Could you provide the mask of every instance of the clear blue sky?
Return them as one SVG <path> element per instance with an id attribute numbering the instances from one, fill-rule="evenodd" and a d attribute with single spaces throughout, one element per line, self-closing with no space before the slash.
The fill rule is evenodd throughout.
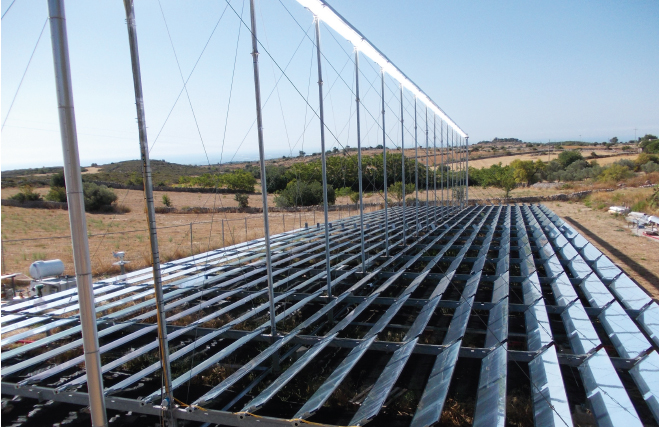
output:
<path id="1" fill-rule="evenodd" d="M 623 140 L 659 131 L 659 1 L 445 1 L 333 0 L 329 3 L 406 73 L 470 135 L 470 142 L 510 136 L 529 141 L 571 140 L 602 141 L 616 136 Z M 257 158 L 256 133 L 249 129 L 255 117 L 249 33 L 243 28 L 238 42 L 239 22 L 235 13 L 227 8 L 188 84 L 189 101 L 185 92 L 171 110 L 183 85 L 157 0 L 141 0 L 136 6 L 146 113 L 153 158 L 191 164 Z M 82 165 L 138 158 L 139 154 L 127 35 L 122 1 L 66 1 L 74 93 Z M 317 110 L 318 99 L 313 45 L 303 34 L 312 25 L 311 15 L 293 0 L 260 0 L 259 36 L 277 64 L 261 51 L 262 92 L 265 99 L 272 94 L 264 109 L 267 156 L 319 151 L 318 122 L 304 100 Z M 2 170 L 62 164 L 49 30 L 47 25 L 2 133 Z M 356 145 L 351 54 L 349 44 L 323 26 L 326 119 L 330 130 L 326 146 Z M 46 1 L 16 0 L 2 21 L 1 118 L 3 122 L 47 15 Z M 227 3 L 222 0 L 189 2 L 160 0 L 183 74 L 188 77 Z M 375 120 L 379 120 L 377 71 L 366 59 L 362 60 L 363 145 L 376 145 L 382 141 Z M 394 117 L 399 108 L 394 81 L 387 81 L 389 147 L 400 144 L 400 131 Z M 407 98 L 406 126 L 411 124 L 413 106 Z M 232 0 L 231 4 L 239 15 L 244 1 Z M 246 0 L 242 19 L 249 20 L 249 4 Z M 290 59 L 285 78 L 274 84 Z M 12 1 L 2 0 L 3 14 Z M 237 59 L 233 87 L 234 54 Z M 407 128 L 406 145 L 412 140 Z M 233 94 L 227 116 L 229 93 Z"/>

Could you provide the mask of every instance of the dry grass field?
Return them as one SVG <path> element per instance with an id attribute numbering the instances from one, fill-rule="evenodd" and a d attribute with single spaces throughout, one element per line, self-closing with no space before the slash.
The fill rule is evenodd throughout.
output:
<path id="1" fill-rule="evenodd" d="M 630 276 L 646 289 L 655 299 L 659 297 L 659 240 L 633 234 L 628 227 L 624 217 L 611 215 L 604 211 L 591 209 L 582 203 L 546 202 L 544 204 L 569 223 Z"/>
<path id="2" fill-rule="evenodd" d="M 27 274 L 29 266 L 34 260 L 59 258 L 65 263 L 67 275 L 73 273 L 73 264 L 70 238 L 59 238 L 69 235 L 68 211 L 63 210 L 29 209 L 2 205 L 2 271 L 9 273 L 19 272 Z M 245 241 L 263 237 L 263 214 L 228 213 L 202 214 L 157 214 L 159 243 L 162 259 L 166 261 Z M 107 213 L 86 213 L 93 270 L 96 276 L 116 274 L 119 268 L 111 264 L 116 261 L 112 256 L 112 251 L 125 251 L 129 269 L 143 268 L 151 262 L 143 196 L 142 192 L 131 190 L 116 190 L 119 204 L 129 207 L 131 212 L 123 214 Z M 270 213 L 270 233 L 276 234 L 316 223 L 324 223 L 322 210 L 294 213 Z M 229 194 L 167 193 L 175 207 L 237 207 L 237 202 Z M 330 212 L 329 221 L 356 214 L 354 209 L 349 212 Z M 250 195 L 250 206 L 260 207 L 262 203 L 260 194 Z M 13 189 L 2 189 L 2 198 L 7 198 L 19 190 Z M 162 206 L 162 192 L 155 192 L 156 206 Z M 373 195 L 365 199 L 365 203 L 375 203 L 379 196 Z M 337 205 L 350 203 L 346 197 L 337 199 Z M 49 188 L 39 188 L 34 190 L 45 195 Z M 274 207 L 274 197 L 269 195 L 269 204 Z M 376 209 L 368 207 L 367 212 Z"/>
<path id="3" fill-rule="evenodd" d="M 508 165 L 517 159 L 525 161 L 530 160 L 534 161 L 541 160 L 545 162 L 556 159 L 558 156 L 558 152 L 555 154 L 531 154 L 513 155 L 509 156 L 470 160 L 469 165 L 471 167 L 477 168 L 489 167 L 500 162 L 504 166 Z M 602 150 L 600 151 L 596 151 L 597 155 L 603 157 L 595 159 L 601 167 L 623 159 L 634 160 L 639 154 L 627 154 L 613 155 L 609 152 Z M 586 156 L 590 155 L 590 151 L 586 151 L 582 154 Z"/>

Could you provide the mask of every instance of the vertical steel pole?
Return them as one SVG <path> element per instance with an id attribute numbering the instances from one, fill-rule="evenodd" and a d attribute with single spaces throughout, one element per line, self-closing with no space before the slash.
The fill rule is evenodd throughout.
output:
<path id="1" fill-rule="evenodd" d="M 419 229 L 419 192 L 418 169 L 418 144 L 417 121 L 417 98 L 415 95 L 414 104 L 414 122 L 415 156 L 415 206 L 416 234 L 418 237 Z"/>
<path id="2" fill-rule="evenodd" d="M 365 273 L 366 269 L 364 234 L 363 187 L 362 178 L 362 157 L 361 146 L 360 123 L 360 108 L 359 85 L 359 51 L 355 49 L 355 97 L 356 104 L 357 138 L 358 160 L 358 175 L 359 197 L 360 221 L 360 232 L 361 254 L 362 272 Z"/>
<path id="3" fill-rule="evenodd" d="M 405 169 L 404 136 L 405 129 L 404 126 L 404 108 L 403 87 L 401 83 L 400 88 L 400 105 L 401 139 L 402 165 L 402 194 L 403 232 L 403 245 L 407 244 L 406 243 L 406 234 L 407 230 L 406 217 L 406 207 L 405 180 Z"/>
<path id="4" fill-rule="evenodd" d="M 468 206 L 469 202 L 468 203 L 469 198 L 468 196 L 469 176 L 468 166 L 469 148 L 469 144 L 468 142 L 469 138 L 467 135 L 466 140 L 466 150 L 467 148 L 466 155 L 466 193 L 465 198 L 466 202 L 466 206 Z"/>
<path id="5" fill-rule="evenodd" d="M 383 149 L 383 166 L 384 198 L 385 238 L 385 246 L 386 256 L 389 257 L 389 243 L 388 210 L 388 196 L 387 192 L 388 180 L 387 174 L 386 143 L 385 110 L 385 73 L 383 68 L 381 71 L 381 93 L 382 111 Z"/>
<path id="6" fill-rule="evenodd" d="M 165 390 L 163 398 L 163 408 L 168 408 L 168 420 L 171 425 L 176 425 L 176 421 L 172 416 L 171 409 L 174 403 L 172 391 L 172 382 L 163 294 L 162 287 L 157 231 L 152 181 L 152 173 L 150 165 L 142 87 L 137 36 L 133 0 L 124 0 L 129 40 L 139 133 L 145 201 L 151 248 L 155 296 L 157 311 L 156 315 L 157 319 L 160 356 L 162 371 L 162 380 Z"/>
<path id="7" fill-rule="evenodd" d="M 74 263 L 80 310 L 80 322 L 82 331 L 84 355 L 92 425 L 96 427 L 103 427 L 108 425 L 105 406 L 98 339 L 90 257 L 78 147 L 69 58 L 65 10 L 63 0 L 49 0 L 48 4 L 56 88 L 65 175 L 69 217 L 72 241 Z"/>
<path id="8" fill-rule="evenodd" d="M 456 169 L 455 162 L 456 164 L 455 148 L 454 133 L 452 127 L 451 130 L 451 186 L 451 200 L 452 212 L 455 207 L 455 187 Z"/>
<path id="9" fill-rule="evenodd" d="M 223 249 L 225 246 L 225 234 L 224 223 L 224 219 L 222 219 L 221 222 L 221 228 L 222 244 Z"/>
<path id="10" fill-rule="evenodd" d="M 444 186 L 445 181 L 444 176 L 444 160 L 443 131 L 443 123 L 440 119 L 440 164 L 441 168 L 440 170 L 441 190 L 441 194 L 442 216 L 442 221 L 445 215 L 445 211 L 444 207 L 445 203 L 444 193 L 445 195 Z"/>
<path id="11" fill-rule="evenodd" d="M 465 206 L 466 183 L 466 167 L 465 169 L 466 161 L 466 150 L 465 141 L 464 137 L 461 137 L 462 157 L 462 179 L 461 181 L 463 189 L 462 190 L 462 201 L 463 209 Z"/>
<path id="12" fill-rule="evenodd" d="M 433 149 L 434 159 L 433 163 L 434 177 L 434 221 L 437 222 L 437 186 L 436 173 L 437 167 L 436 144 L 436 114 L 433 114 Z"/>
<path id="13" fill-rule="evenodd" d="M 425 116 L 425 124 L 426 146 L 426 168 L 425 172 L 426 180 L 425 191 L 426 189 L 426 222 L 425 226 L 428 227 L 429 223 L 429 145 L 428 122 L 428 108 L 426 105 Z"/>
<path id="14" fill-rule="evenodd" d="M 331 281 L 330 248 L 328 209 L 327 182 L 326 169 L 325 131 L 324 116 L 323 80 L 322 77 L 322 60 L 320 42 L 320 24 L 319 17 L 315 17 L 316 42 L 319 97 L 319 110 L 320 126 L 321 148 L 322 181 L 323 191 L 324 213 L 325 226 L 324 230 L 326 253 L 326 267 L 327 293 L 330 298 L 332 296 Z"/>
<path id="15" fill-rule="evenodd" d="M 270 314 L 271 333 L 273 342 L 277 334 L 276 329 L 274 298 L 274 288 L 272 271 L 270 241 L 267 193 L 267 184 L 265 162 L 263 128 L 261 101 L 260 81 L 258 61 L 258 45 L 256 25 L 256 17 L 254 0 L 250 0 L 250 12 L 251 22 L 253 66 L 254 72 L 255 98 L 256 107 L 258 140 L 260 160 L 262 200 L 263 206 L 264 237 L 266 256 L 266 267 L 267 271 Z M 275 368 L 278 364 L 278 356 L 274 356 Z"/>
<path id="16" fill-rule="evenodd" d="M 190 240 L 191 252 L 191 256 L 193 256 L 193 224 L 191 221 L 190 226 Z"/>

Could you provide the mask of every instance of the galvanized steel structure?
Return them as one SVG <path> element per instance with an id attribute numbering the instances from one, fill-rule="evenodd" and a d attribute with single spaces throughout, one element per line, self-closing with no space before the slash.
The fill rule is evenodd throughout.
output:
<path id="1" fill-rule="evenodd" d="M 439 421 L 451 390 L 466 378 L 460 364 L 469 362 L 471 381 L 476 381 L 474 425 L 504 425 L 507 411 L 508 372 L 523 365 L 522 381 L 531 394 L 535 426 L 572 425 L 576 405 L 582 403 L 591 410 L 598 425 L 648 425 L 658 420 L 659 305 L 581 235 L 543 206 L 472 206 L 462 209 L 421 205 L 418 230 L 412 228 L 403 241 L 401 208 L 391 208 L 390 256 L 386 258 L 382 231 L 383 211 L 365 214 L 366 267 L 362 273 L 359 216 L 331 224 L 332 298 L 326 293 L 324 230 L 313 226 L 271 237 L 278 337 L 271 343 L 263 240 L 254 241 L 162 265 L 162 274 L 175 397 L 186 403 L 173 412 L 176 419 L 232 425 L 294 425 L 304 420 L 331 425 L 430 425 Z M 151 290 L 152 270 L 142 270 L 94 283 L 107 409 L 157 415 L 160 392 L 158 379 L 156 309 Z M 2 307 L 2 333 L 29 325 L 31 329 L 1 340 L 3 348 L 20 341 L 35 340 L 2 353 L 2 393 L 87 405 L 86 377 L 78 366 L 84 356 L 72 357 L 81 346 L 77 294 L 70 290 L 32 301 Z M 388 412 L 403 392 L 413 391 L 415 412 L 405 417 Z M 336 398 L 347 384 L 355 385 L 356 403 L 340 406 Z M 218 366 L 228 371 L 217 383 L 205 384 L 202 379 Z M 314 378 L 301 401 L 286 398 Z M 276 354 L 282 369 L 274 371 L 269 361 Z M 408 209 L 408 223 L 415 225 L 415 209 Z"/>
<path id="2" fill-rule="evenodd" d="M 659 306 L 633 281 L 581 235 L 543 206 L 469 206 L 467 136 L 440 108 L 376 48 L 322 0 L 298 0 L 315 15 L 315 24 L 323 171 L 325 166 L 322 59 L 319 18 L 354 44 L 360 199 L 360 216 L 337 221 L 320 224 L 268 237 L 268 233 L 263 134 L 254 3 L 250 1 L 252 48 L 266 237 L 96 282 L 91 296 L 72 290 L 1 307 L 2 315 L 2 349 L 2 394 L 87 406 L 94 389 L 103 389 L 106 407 L 115 421 L 132 413 L 168 418 L 170 426 L 180 421 L 226 425 L 299 425 L 307 422 L 328 425 L 433 425 L 459 408 L 478 426 L 506 425 L 506 417 L 520 416 L 513 400 L 527 398 L 535 426 L 572 425 L 586 421 L 605 426 L 656 424 L 659 420 Z M 402 206 L 389 207 L 385 193 L 384 210 L 363 214 L 360 129 L 359 58 L 360 52 L 381 66 L 383 155 L 386 159 L 384 78 L 387 73 L 400 83 L 400 143 L 405 148 L 405 89 L 414 96 L 414 151 L 418 154 L 417 100 L 425 104 L 426 200 L 419 200 L 418 161 L 415 166 L 416 195 L 413 209 L 405 201 L 405 155 L 402 151 Z M 86 378 L 81 330 L 94 325 L 78 302 L 93 301 L 100 347 L 92 352 L 101 361 L 101 377 Z M 126 0 L 143 152 L 146 146 L 133 2 Z M 433 115 L 433 199 L 429 179 L 429 108 Z M 437 129 L 440 143 L 440 193 L 437 197 Z M 106 421 L 99 413 L 103 398 L 95 404 L 98 426 Z M 326 176 L 323 172 L 324 201 L 327 208 Z M 453 167 L 447 176 L 445 162 Z"/>

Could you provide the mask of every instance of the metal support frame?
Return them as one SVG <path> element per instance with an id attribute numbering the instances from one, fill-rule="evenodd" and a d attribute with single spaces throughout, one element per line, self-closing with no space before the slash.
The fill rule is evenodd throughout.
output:
<path id="1" fill-rule="evenodd" d="M 155 297 L 157 309 L 157 314 L 159 354 L 162 364 L 162 384 L 164 388 L 162 395 L 162 407 L 166 409 L 168 424 L 174 426 L 176 422 L 171 415 L 171 410 L 174 401 L 171 389 L 172 380 L 165 314 L 157 233 L 157 229 L 149 153 L 142 88 L 137 35 L 134 9 L 132 0 L 124 0 L 131 56 L 132 71 L 138 121 L 139 137 L 145 200 L 151 250 Z"/>
<path id="2" fill-rule="evenodd" d="M 415 208 L 416 216 L 415 214 L 416 222 L 416 232 L 418 237 L 419 227 L 419 192 L 418 169 L 418 151 L 417 112 L 417 98 L 415 95 L 414 102 L 414 136 L 415 158 Z"/>
<path id="3" fill-rule="evenodd" d="M 442 127 L 443 127 L 442 121 L 440 119 L 440 172 L 441 194 L 441 206 L 444 207 L 445 205 L 445 194 L 444 187 L 445 189 L 444 168 L 445 170 L 444 163 L 444 151 L 445 153 L 444 144 L 444 140 Z M 443 215 L 442 218 L 443 220 Z"/>
<path id="4" fill-rule="evenodd" d="M 69 57 L 65 9 L 63 0 L 49 0 L 48 5 L 58 108 L 63 155 L 69 218 L 79 303 L 85 367 L 89 377 L 88 387 L 89 391 L 88 399 L 93 427 L 107 427 L 107 418 L 103 396 L 103 385 L 96 320 L 91 267 L 81 172 L 78 147 Z"/>
<path id="5" fill-rule="evenodd" d="M 436 135 L 436 116 L 437 115 L 433 114 L 433 177 L 434 199 L 434 204 L 433 206 L 437 207 L 437 158 Z M 435 210 L 434 215 L 434 221 L 437 222 L 437 210 Z"/>
<path id="6" fill-rule="evenodd" d="M 401 139 L 402 167 L 401 171 L 402 173 L 402 200 L 403 222 L 403 245 L 405 245 L 407 241 L 406 205 L 405 178 L 405 155 L 404 136 L 405 132 L 404 123 L 404 97 L 403 86 L 401 83 L 400 88 L 400 112 L 401 134 Z"/>
<path id="7" fill-rule="evenodd" d="M 332 296 L 332 282 L 331 278 L 329 226 L 326 166 L 325 132 L 324 109 L 322 66 L 322 60 L 320 40 L 320 22 L 317 16 L 314 19 L 315 24 L 316 44 L 318 80 L 319 96 L 319 109 L 320 131 L 321 153 L 322 178 L 324 213 L 324 224 L 326 251 L 326 258 L 327 290 L 328 296 Z"/>
<path id="8" fill-rule="evenodd" d="M 383 153 L 383 175 L 384 197 L 384 218 L 385 228 L 384 232 L 386 256 L 389 257 L 389 234 L 388 211 L 388 192 L 387 159 L 386 136 L 385 115 L 386 111 L 385 104 L 385 74 L 384 70 L 381 70 L 381 95 L 382 111 Z"/>
<path id="9" fill-rule="evenodd" d="M 261 184 L 263 208 L 264 233 L 264 237 L 268 291 L 270 310 L 270 327 L 273 341 L 277 335 L 275 316 L 274 293 L 274 287 L 272 269 L 272 263 L 270 241 L 267 195 L 263 127 L 261 101 L 260 81 L 258 61 L 258 43 L 256 25 L 256 14 L 254 0 L 250 0 L 250 11 L 252 42 L 252 48 L 254 79 L 256 112 L 261 175 Z"/>
<path id="10" fill-rule="evenodd" d="M 467 207 L 469 204 L 469 192 L 468 194 L 469 186 L 469 172 L 468 168 L 469 168 L 468 164 L 469 158 L 469 138 L 467 135 L 466 140 L 466 187 L 465 192 L 466 190 L 465 200 Z"/>
<path id="11" fill-rule="evenodd" d="M 573 321 L 590 340 L 590 319 L 601 321 L 621 357 L 607 358 L 613 368 L 629 371 L 636 382 L 646 380 L 648 406 L 653 404 L 655 384 L 643 369 L 653 363 L 644 356 L 651 344 L 638 329 L 654 337 L 656 325 L 640 318 L 649 297 L 639 302 L 631 288 L 616 287 L 615 279 L 608 279 L 611 267 L 547 209 L 524 206 L 471 206 L 433 231 L 421 231 L 419 238 L 402 247 L 401 208 L 395 208 L 392 258 L 384 258 L 384 245 L 378 229 L 366 227 L 365 241 L 379 266 L 364 276 L 357 265 L 360 255 L 359 217 L 338 221 L 340 232 L 333 242 L 336 285 L 351 277 L 334 299 L 323 295 L 323 233 L 318 229 L 300 229 L 273 237 L 277 270 L 276 299 L 287 307 L 277 318 L 278 322 L 309 305 L 313 319 L 298 328 L 324 324 L 326 310 L 335 309 L 337 324 L 323 335 L 282 334 L 273 344 L 264 323 L 251 330 L 229 329 L 244 319 L 266 315 L 267 301 L 253 309 L 250 302 L 268 292 L 256 286 L 264 283 L 263 240 L 202 255 L 204 268 L 190 276 L 190 258 L 174 262 L 167 274 L 180 277 L 171 279 L 165 296 L 174 295 L 166 310 L 202 298 L 207 320 L 242 306 L 242 315 L 220 329 L 173 325 L 171 337 L 189 337 L 197 341 L 178 351 L 176 358 L 212 339 L 230 340 L 228 350 L 248 342 L 272 343 L 258 361 L 267 358 L 286 343 L 301 351 L 301 358 L 282 373 L 276 373 L 270 386 L 245 407 L 251 412 L 262 410 L 257 417 L 223 411 L 174 410 L 174 418 L 232 425 L 299 423 L 303 421 L 272 418 L 265 405 L 285 383 L 296 376 L 307 363 L 314 363 L 323 348 L 344 348 L 357 357 L 367 351 L 394 353 L 400 365 L 389 364 L 376 381 L 382 392 L 371 393 L 354 418 L 377 416 L 385 400 L 395 398 L 390 389 L 413 353 L 435 357 L 443 376 L 430 375 L 422 400 L 430 406 L 420 405 L 412 425 L 424 425 L 420 420 L 438 417 L 458 358 L 481 358 L 480 383 L 498 385 L 478 389 L 475 418 L 486 424 L 505 417 L 505 405 L 488 406 L 487 402 L 505 402 L 505 365 L 511 361 L 528 363 L 536 425 L 561 425 L 560 418 L 569 420 L 564 387 L 558 364 L 578 367 L 583 376 L 595 371 L 605 356 L 601 352 L 596 360 L 573 345 L 574 354 L 558 354 L 548 346 L 552 335 L 534 338 L 548 328 L 547 314 L 559 314 L 569 332 Z M 24 381 L 17 390 L 12 382 L 22 377 L 25 366 L 40 366 L 27 360 L 15 359 L 18 349 L 3 353 L 3 393 L 84 404 L 86 396 L 64 386 L 58 391 L 40 386 L 52 371 L 62 376 L 66 370 L 56 366 L 30 377 L 34 384 Z M 135 340 L 155 335 L 155 327 L 136 323 L 150 312 L 136 317 L 118 317 L 112 312 L 114 327 L 129 332 L 118 342 L 110 342 L 105 349 L 135 348 Z M 528 351 L 503 350 L 498 343 L 508 338 L 505 314 L 509 311 L 526 315 L 527 333 L 510 333 L 510 338 L 527 335 Z M 109 408 L 153 415 L 161 413 L 145 401 L 115 397 L 121 388 L 105 399 Z M 308 419 L 338 385 L 331 382 L 317 389 L 318 397 L 303 404 L 312 413 L 298 413 L 294 418 Z M 430 316 L 439 307 L 450 309 L 454 313 L 447 329 L 427 328 Z M 490 312 L 488 326 L 482 332 L 465 327 L 474 310 Z M 406 337 L 399 343 L 372 339 L 386 327 L 407 330 Z M 485 348 L 460 347 L 459 337 L 467 333 L 486 334 Z M 600 284 L 595 295 L 589 290 L 595 283 L 588 264 L 575 260 L 573 249 L 596 261 L 591 270 L 607 284 Z M 337 338 L 336 334 L 350 326 L 366 327 L 371 331 L 360 339 Z M 35 303 L 27 300 L 18 311 L 2 312 L 14 315 L 3 327 L 19 324 Z M 393 321 L 401 308 L 416 309 L 418 314 L 410 327 Z M 417 339 L 421 332 L 446 334 L 441 345 L 418 344 Z M 209 355 L 189 371 L 198 376 L 206 365 L 222 358 L 228 349 Z M 619 401 L 626 401 L 625 387 L 596 383 Z M 575 294 L 571 287 L 579 286 L 594 307 L 581 308 L 580 301 L 568 303 Z M 439 298 L 459 282 L 467 282 L 458 300 Z M 544 305 L 540 285 L 552 287 L 558 305 Z M 477 302 L 474 298 L 479 286 L 493 287 L 491 301 Z M 604 405 L 594 407 L 599 416 L 618 410 L 614 402 L 605 400 Z M 523 288 L 523 304 L 508 304 L 508 293 Z M 350 371 L 358 359 L 334 355 L 337 363 Z M 364 221 L 371 224 L 382 223 L 383 211 L 365 214 Z M 373 319 L 357 321 L 359 314 L 383 305 Z M 234 302 L 217 310 L 205 302 L 223 301 L 230 297 Z M 632 308 L 612 312 L 609 298 Z M 423 282 L 428 287 L 423 298 L 410 297 Z M 212 393 L 193 404 L 205 406 L 219 396 Z M 539 278 L 534 266 L 544 264 L 548 277 Z M 510 277 L 509 263 L 519 264 L 522 272 Z M 202 309 L 200 304 L 171 317 L 177 318 Z M 145 284 L 151 278 L 144 272 L 131 272 Z M 574 278 L 565 282 L 558 273 L 569 269 Z M 240 368 L 245 375 L 259 364 L 255 361 Z M 432 273 L 439 262 L 451 264 L 445 271 Z M 486 262 L 496 266 L 496 272 L 483 275 Z M 457 267 L 472 264 L 471 272 L 458 274 Z M 536 387 L 543 390 L 547 380 L 550 394 L 536 395 Z M 188 372 L 176 379 L 177 385 L 187 382 Z M 79 378 L 67 379 L 72 386 L 85 383 Z M 226 264 L 227 252 L 235 255 L 234 262 Z M 612 368 L 603 367 L 614 380 L 616 375 Z M 311 278 L 302 282 L 291 281 L 304 275 Z M 64 365 L 74 367 L 80 361 L 73 359 Z M 95 290 L 101 294 L 108 285 L 99 285 Z M 65 296 L 51 300 L 68 304 Z M 425 209 L 437 209 L 423 205 L 420 215 L 425 216 Z M 425 256 L 431 249 L 438 254 L 433 257 Z M 139 373 L 129 382 L 142 381 Z M 102 370 L 115 369 L 113 361 Z M 117 288 L 105 290 L 109 297 Z M 422 408 L 433 408 L 426 416 Z M 38 313 L 48 317 L 48 309 Z M 509 258 L 514 251 L 520 258 Z M 134 351 L 134 358 L 145 353 Z M 426 266 L 419 272 L 418 263 Z M 139 305 L 132 312 L 147 306 Z"/>
<path id="12" fill-rule="evenodd" d="M 361 262 L 362 272 L 366 272 L 366 262 L 364 244 L 364 211 L 363 196 L 362 173 L 362 158 L 360 118 L 360 108 L 359 85 L 359 50 L 355 49 L 355 93 L 356 113 L 357 129 L 356 127 L 357 137 L 358 161 L 358 179 L 359 195 L 360 229 L 361 255 Z"/>
<path id="13" fill-rule="evenodd" d="M 426 105 L 425 114 L 425 125 L 426 147 L 425 157 L 426 159 L 426 168 L 425 173 L 426 181 L 425 185 L 426 197 L 426 206 L 429 206 L 429 145 L 428 122 L 428 109 Z M 426 210 L 426 226 L 429 222 L 429 212 L 430 211 Z"/>

